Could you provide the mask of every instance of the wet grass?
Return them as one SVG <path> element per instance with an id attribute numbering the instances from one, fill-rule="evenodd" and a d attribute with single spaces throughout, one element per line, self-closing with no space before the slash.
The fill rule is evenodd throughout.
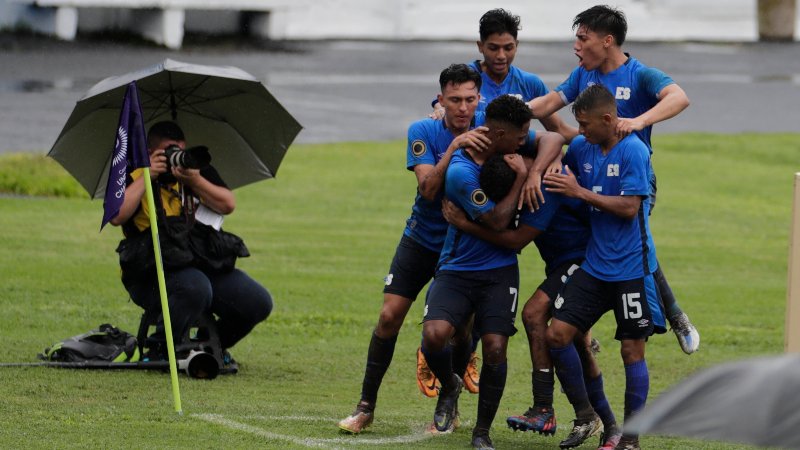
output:
<path id="1" fill-rule="evenodd" d="M 350 413 L 358 398 L 369 337 L 380 307 L 382 281 L 410 209 L 416 181 L 405 169 L 404 142 L 292 146 L 276 178 L 237 190 L 237 211 L 226 220 L 226 228 L 244 237 L 253 256 L 240 260 L 240 267 L 270 288 L 277 305 L 271 317 L 231 351 L 243 367 L 240 373 L 208 382 L 180 377 L 184 416 L 173 413 L 169 377 L 157 372 L 82 371 L 0 367 L 0 448 L 379 448 L 466 448 L 475 415 L 477 397 L 465 395 L 460 403 L 464 426 L 452 435 L 413 441 L 431 417 L 435 402 L 420 395 L 414 382 L 414 352 L 419 342 L 422 303 L 415 303 L 402 330 L 392 364 L 381 390 L 375 423 L 368 433 L 356 437 L 340 436 L 335 421 Z M 651 399 L 695 371 L 724 361 L 782 352 L 786 288 L 787 247 L 793 178 L 800 149 L 800 135 L 691 135 L 657 136 L 654 162 L 659 178 L 659 199 L 652 223 L 660 260 L 680 302 L 702 333 L 701 352 L 685 357 L 671 334 L 650 339 L 647 356 L 651 377 Z M 119 281 L 115 248 L 121 234 L 111 226 L 98 234 L 103 201 L 90 201 L 80 192 L 60 197 L 0 196 L 0 273 L 2 277 L 0 328 L 0 362 L 35 362 L 35 355 L 55 342 L 110 321 L 126 331 L 136 331 L 140 310 L 129 301 Z M 572 411 L 562 394 L 555 395 L 561 426 L 555 438 L 512 432 L 505 427 L 505 416 L 522 413 L 532 401 L 526 339 L 520 333 L 510 341 L 508 384 L 491 434 L 497 447 L 509 449 L 554 448 L 567 433 Z M 618 416 L 622 416 L 624 374 L 614 338 L 613 317 L 604 317 L 594 330 L 604 346 L 599 356 L 609 398 Z M 35 171 L 49 163 L 30 158 L 35 170 L 12 165 L 0 158 L 0 180 L 23 173 L 30 193 L 52 191 L 60 166 L 43 177 Z M 742 448 L 727 444 L 646 435 L 642 446 L 653 449 Z M 532 247 L 521 254 L 522 293 L 531 293 L 542 277 L 542 265 Z"/>

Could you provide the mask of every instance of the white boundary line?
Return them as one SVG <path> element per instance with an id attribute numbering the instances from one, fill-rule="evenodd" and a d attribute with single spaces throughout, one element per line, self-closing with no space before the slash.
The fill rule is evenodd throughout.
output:
<path id="1" fill-rule="evenodd" d="M 191 414 L 192 417 L 231 429 L 245 432 L 269 439 L 285 441 L 297 445 L 315 448 L 329 448 L 333 445 L 342 444 L 349 446 L 371 445 L 407 444 L 417 442 L 431 438 L 433 435 L 420 430 L 419 432 L 394 437 L 382 438 L 349 437 L 333 438 L 306 438 L 275 433 L 255 426 L 235 421 L 218 414 Z M 307 416 L 255 416 L 254 418 L 265 420 L 288 420 L 311 421 L 330 421 L 330 419 Z"/>

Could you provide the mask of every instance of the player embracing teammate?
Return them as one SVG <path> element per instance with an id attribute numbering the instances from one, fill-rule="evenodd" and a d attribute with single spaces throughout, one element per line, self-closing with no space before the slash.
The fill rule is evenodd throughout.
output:
<path id="1" fill-rule="evenodd" d="M 606 311 L 614 310 L 626 376 L 624 419 L 643 408 L 649 389 L 649 376 L 644 356 L 645 340 L 655 332 L 665 332 L 668 320 L 684 353 L 691 354 L 699 348 L 699 334 L 677 303 L 657 261 L 648 222 L 655 203 L 656 180 L 652 165 L 651 125 L 678 115 L 690 103 L 685 93 L 667 74 L 645 65 L 621 49 L 628 29 L 624 13 L 602 4 L 579 13 L 572 22 L 577 35 L 573 49 L 580 62 L 564 83 L 550 92 L 537 77 L 511 66 L 516 53 L 519 18 L 503 10 L 491 10 L 481 20 L 481 40 L 477 45 L 485 60 L 469 64 L 481 77 L 471 82 L 479 93 L 462 118 L 441 94 L 434 103 L 436 122 L 465 118 L 490 103 L 498 116 L 485 127 L 472 130 L 469 139 L 450 139 L 432 165 L 435 203 L 447 196 L 439 228 L 446 217 L 450 223 L 441 255 L 433 248 L 424 248 L 435 263 L 422 273 L 413 268 L 406 276 L 418 274 L 419 280 L 394 316 L 382 313 L 370 347 L 361 401 L 353 414 L 338 424 L 342 429 L 356 434 L 371 423 L 378 386 L 391 360 L 399 323 L 381 334 L 382 323 L 391 319 L 402 322 L 415 296 L 436 271 L 426 300 L 422 351 L 442 385 L 431 430 L 450 432 L 458 422 L 457 401 L 469 352 L 467 344 L 470 323 L 484 339 L 480 395 L 472 442 L 474 448 L 494 448 L 488 434 L 505 385 L 507 337 L 513 335 L 519 276 L 514 252 L 534 240 L 547 264 L 547 278 L 525 305 L 522 317 L 532 352 L 534 405 L 524 415 L 507 418 L 511 428 L 553 435 L 557 427 L 552 407 L 553 377 L 552 365 L 577 416 L 569 436 L 559 444 L 561 448 L 573 448 L 603 430 L 599 449 L 639 449 L 638 437 L 623 435 L 604 394 L 601 373 L 590 351 L 589 330 Z M 517 105 L 523 99 L 531 110 L 524 121 L 536 118 L 570 145 L 563 164 L 549 157 L 526 161 L 513 153 L 529 126 L 515 123 Z M 506 154 L 510 192 L 494 199 L 481 189 L 490 176 L 481 177 L 481 169 L 494 153 Z M 561 260 L 556 272 L 548 260 L 569 233 L 552 232 L 570 228 L 572 221 L 583 227 L 584 247 L 568 241 L 571 251 L 586 251 Z M 557 111 L 572 102 L 580 134 L 557 117 Z M 529 218 L 516 228 L 510 222 L 509 204 L 529 209 Z M 431 148 L 412 141 L 409 133 L 409 155 Z M 413 165 L 408 166 L 417 173 L 421 195 L 425 197 L 425 179 Z M 548 199 L 559 206 L 546 207 Z M 513 293 L 513 306 L 506 297 Z"/>

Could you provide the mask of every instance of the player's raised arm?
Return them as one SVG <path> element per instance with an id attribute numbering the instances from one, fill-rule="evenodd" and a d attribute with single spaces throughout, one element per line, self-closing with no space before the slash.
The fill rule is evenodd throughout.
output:
<path id="1" fill-rule="evenodd" d="M 622 137 L 626 136 L 632 132 L 639 131 L 647 127 L 676 116 L 688 107 L 690 103 L 688 96 L 682 88 L 678 85 L 673 83 L 662 88 L 658 93 L 658 101 L 653 107 L 637 117 L 633 118 L 620 118 L 617 127 L 617 136 Z"/>

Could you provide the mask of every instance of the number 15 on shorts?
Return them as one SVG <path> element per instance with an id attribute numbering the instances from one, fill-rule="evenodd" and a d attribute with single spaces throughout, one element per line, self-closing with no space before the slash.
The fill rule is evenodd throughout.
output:
<path id="1" fill-rule="evenodd" d="M 623 311 L 625 319 L 637 319 L 642 317 L 642 307 L 640 299 L 641 295 L 637 292 L 622 294 Z"/>

